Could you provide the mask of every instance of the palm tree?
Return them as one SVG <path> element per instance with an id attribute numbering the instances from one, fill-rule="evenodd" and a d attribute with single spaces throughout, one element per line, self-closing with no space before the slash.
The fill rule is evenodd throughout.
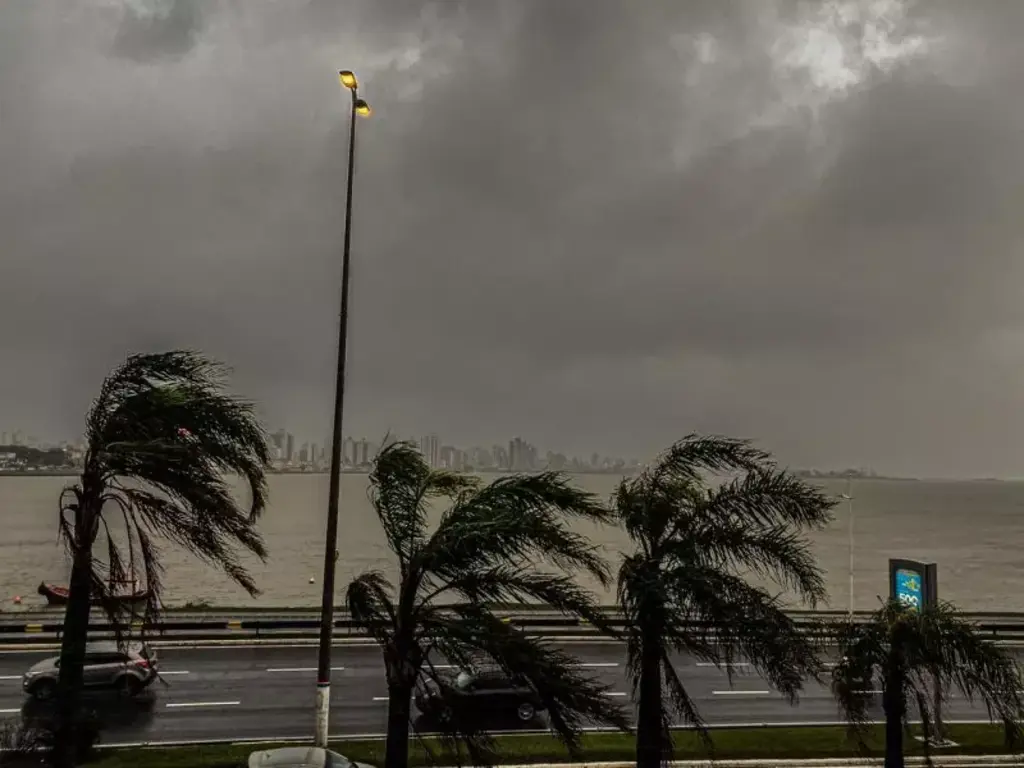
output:
<path id="1" fill-rule="evenodd" d="M 833 502 L 819 490 L 772 465 L 769 455 L 750 446 L 746 441 L 722 437 L 689 435 L 669 448 L 649 469 L 622 481 L 611 501 L 615 514 L 637 549 L 623 558 L 618 575 L 618 599 L 626 621 L 628 669 L 638 704 L 637 768 L 655 768 L 672 756 L 671 711 L 698 728 L 708 748 L 712 746 L 699 712 L 675 670 L 671 655 L 679 652 L 724 667 L 731 680 L 732 660 L 742 655 L 787 698 L 794 701 L 805 677 L 818 671 L 814 644 L 784 611 L 779 597 L 745 579 L 750 572 L 792 590 L 798 598 L 813 603 L 826 597 L 823 581 L 803 532 L 827 524 Z M 712 472 L 740 473 L 719 486 L 709 487 L 703 477 Z"/>
<path id="2" fill-rule="evenodd" d="M 255 416 L 252 404 L 223 393 L 224 369 L 218 364 L 189 351 L 131 355 L 105 379 L 86 419 L 86 450 L 80 478 L 61 493 L 59 531 L 73 561 L 61 648 L 58 696 L 58 726 L 64 729 L 57 744 L 71 744 L 74 716 L 78 710 L 91 602 L 97 599 L 113 619 L 118 615 L 113 586 L 141 568 L 149 594 L 145 611 L 147 619 L 158 611 L 161 591 L 161 569 L 155 537 L 165 538 L 220 568 L 252 595 L 259 593 L 235 551 L 235 545 L 264 559 L 267 551 L 253 524 L 267 502 L 266 470 L 269 464 L 268 438 Z M 238 504 L 224 475 L 237 474 L 248 483 L 252 500 L 247 509 Z M 96 545 L 103 546 L 105 561 L 93 556 Z"/>
<path id="3" fill-rule="evenodd" d="M 929 694 L 929 681 L 939 681 L 945 691 L 951 686 L 969 700 L 982 699 L 992 720 L 1002 722 L 1008 747 L 1019 749 L 1024 743 L 1020 721 L 1024 714 L 1021 675 L 1012 655 L 979 633 L 976 626 L 945 602 L 918 610 L 890 600 L 863 623 L 849 622 L 837 627 L 839 661 L 833 671 L 832 690 L 846 719 L 863 747 L 865 726 L 870 723 L 869 709 L 874 689 L 880 686 L 885 717 L 885 768 L 904 768 L 903 741 L 910 724 L 910 706 L 915 705 L 928 734 L 939 735 L 940 729 L 931 728 L 940 720 L 935 701 Z"/>
<path id="4" fill-rule="evenodd" d="M 430 468 L 412 444 L 398 442 L 385 447 L 373 462 L 369 495 L 397 564 L 397 582 L 393 585 L 380 571 L 365 572 L 347 586 L 347 605 L 352 619 L 374 636 L 382 649 L 388 689 L 388 717 L 385 768 L 406 767 L 411 720 L 411 698 L 418 684 L 444 687 L 430 654 L 437 651 L 458 667 L 470 667 L 479 662 L 495 665 L 510 675 L 530 682 L 547 711 L 552 728 L 571 750 L 577 747 L 584 718 L 627 727 L 623 711 L 606 696 L 607 688 L 583 673 L 577 659 L 535 638 L 528 637 L 493 612 L 493 603 L 539 602 L 601 624 L 603 619 L 591 596 L 570 578 L 581 569 L 609 584 L 608 567 L 585 538 L 567 527 L 572 518 L 602 522 L 608 514 L 591 496 L 574 488 L 558 473 L 507 476 L 483 486 L 477 478 Z M 493 758 L 486 736 L 458 711 L 451 720 L 448 747 L 464 744 L 476 765 Z M 431 503 L 444 500 L 449 504 L 431 533 L 428 518 Z M 536 566 L 544 561 L 562 570 L 551 574 Z"/>

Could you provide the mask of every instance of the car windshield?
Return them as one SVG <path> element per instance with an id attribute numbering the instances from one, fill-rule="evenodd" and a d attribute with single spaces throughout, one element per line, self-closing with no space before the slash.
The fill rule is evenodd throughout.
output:
<path id="1" fill-rule="evenodd" d="M 470 673 L 463 671 L 458 674 L 455 681 L 456 687 L 462 690 L 468 689 L 472 683 L 473 679 L 472 675 Z"/>

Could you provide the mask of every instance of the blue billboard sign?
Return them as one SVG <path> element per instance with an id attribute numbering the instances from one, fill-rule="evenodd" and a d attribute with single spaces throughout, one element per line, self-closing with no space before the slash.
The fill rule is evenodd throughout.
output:
<path id="1" fill-rule="evenodd" d="M 896 572 L 896 599 L 900 602 L 914 608 L 920 607 L 923 602 L 923 575 L 913 569 L 899 568 Z"/>
<path id="2" fill-rule="evenodd" d="M 934 605 L 937 600 L 937 576 L 935 564 L 901 559 L 890 559 L 890 597 L 913 609 L 919 609 L 923 606 Z"/>

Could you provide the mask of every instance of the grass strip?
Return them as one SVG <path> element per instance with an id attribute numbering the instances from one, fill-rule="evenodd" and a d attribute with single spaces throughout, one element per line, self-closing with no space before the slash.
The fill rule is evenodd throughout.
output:
<path id="1" fill-rule="evenodd" d="M 716 759 L 749 759 L 764 758 L 787 759 L 832 758 L 863 756 L 844 728 L 835 725 L 793 728 L 760 728 L 717 730 L 713 732 Z M 101 768 L 244 768 L 251 751 L 270 748 L 274 745 L 201 745 L 192 747 L 104 750 L 100 759 L 91 765 Z M 571 761 L 565 748 L 550 735 L 499 735 L 495 740 L 503 764 L 520 764 Z M 1002 754 L 1006 751 L 1000 727 L 984 724 L 950 724 L 947 735 L 959 746 L 942 749 L 938 754 Z M 587 733 L 583 738 L 584 761 L 634 761 L 635 741 L 633 735 L 618 733 Z M 380 740 L 353 740 L 334 743 L 331 747 L 354 761 L 379 765 L 383 763 L 384 743 Z M 678 731 L 675 738 L 676 758 L 680 760 L 709 758 L 708 752 L 693 731 Z M 882 726 L 875 726 L 868 733 L 869 755 L 881 756 L 884 744 Z M 432 765 L 421 744 L 412 744 L 410 752 L 409 768 Z M 922 743 L 910 737 L 905 744 L 906 755 L 922 755 Z"/>

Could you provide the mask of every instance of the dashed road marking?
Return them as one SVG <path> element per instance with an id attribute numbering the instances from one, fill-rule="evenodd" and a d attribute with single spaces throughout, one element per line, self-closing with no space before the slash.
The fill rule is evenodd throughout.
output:
<path id="1" fill-rule="evenodd" d="M 19 713 L 22 711 L 19 709 L 0 709 L 0 714 L 14 714 Z"/>
<path id="2" fill-rule="evenodd" d="M 240 705 L 240 701 L 214 701 L 209 702 L 192 702 L 170 703 L 165 704 L 167 708 L 183 708 L 206 707 L 231 706 Z"/>
<path id="3" fill-rule="evenodd" d="M 188 671 L 176 670 L 164 671 L 160 670 L 158 675 L 162 676 L 186 675 L 191 673 Z"/>
<path id="4" fill-rule="evenodd" d="M 606 692 L 605 695 L 611 697 L 626 697 L 628 694 L 625 692 Z"/>
<path id="5" fill-rule="evenodd" d="M 713 695 L 768 695 L 772 692 L 768 690 L 718 690 L 712 691 Z"/>
<path id="6" fill-rule="evenodd" d="M 380 696 L 376 697 L 373 697 L 373 701 L 378 702 L 383 701 L 387 701 L 389 700 L 387 696 Z"/>
<path id="7" fill-rule="evenodd" d="M 579 664 L 581 667 L 598 668 L 613 668 L 621 666 L 619 663 L 609 662 L 587 662 Z"/>
<path id="8" fill-rule="evenodd" d="M 265 670 L 269 673 L 287 673 L 310 672 L 316 672 L 317 668 L 310 667 L 306 668 L 268 668 Z M 342 671 L 346 668 L 342 666 L 331 667 L 331 671 Z"/>
<path id="9" fill-rule="evenodd" d="M 22 679 L 22 675 L 0 675 L 0 680 L 18 680 Z"/>
<path id="10" fill-rule="evenodd" d="M 717 664 L 713 662 L 696 662 L 697 667 L 750 667 L 750 662 L 737 662 Z"/>

